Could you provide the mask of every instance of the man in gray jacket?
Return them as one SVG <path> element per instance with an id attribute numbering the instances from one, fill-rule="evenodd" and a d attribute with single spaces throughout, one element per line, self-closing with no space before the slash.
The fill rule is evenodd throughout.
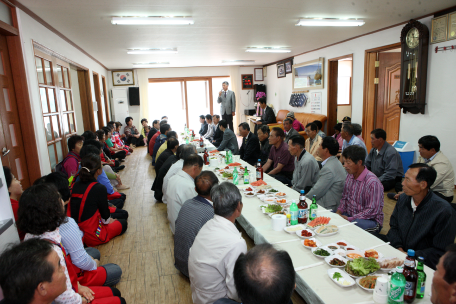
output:
<path id="1" fill-rule="evenodd" d="M 237 140 L 236 136 L 232 130 L 227 128 L 227 121 L 222 119 L 219 123 L 219 129 L 223 132 L 224 132 L 222 141 L 219 147 L 218 146 L 218 151 L 232 150 L 231 151 L 233 155 L 238 155 L 239 153 L 239 149 Z"/>
<path id="2" fill-rule="evenodd" d="M 313 156 L 304 149 L 305 143 L 305 138 L 299 135 L 296 135 L 289 138 L 288 149 L 291 155 L 295 157 L 294 164 L 293 178 L 291 182 L 293 189 L 297 191 L 304 190 L 307 192 L 317 181 L 319 171 L 319 167 L 317 162 Z"/>
<path id="3" fill-rule="evenodd" d="M 234 131 L 233 124 L 233 116 L 235 116 L 236 102 L 235 93 L 232 91 L 228 90 L 229 83 L 225 80 L 222 84 L 222 89 L 219 93 L 219 96 L 217 100 L 217 103 L 221 104 L 221 108 L 220 112 L 223 120 L 227 121 L 227 123 L 232 131 Z"/>
<path id="4" fill-rule="evenodd" d="M 337 210 L 342 196 L 346 178 L 346 171 L 336 156 L 339 149 L 339 145 L 336 139 L 330 136 L 326 136 L 318 147 L 317 154 L 323 159 L 322 164 L 322 168 L 319 173 L 318 180 L 309 192 L 307 192 L 307 197 L 311 198 L 316 194 L 317 204 L 327 209 Z"/>
<path id="5" fill-rule="evenodd" d="M 288 144 L 289 139 L 294 136 L 300 136 L 300 134 L 292 127 L 293 123 L 293 122 L 290 118 L 286 118 L 283 122 L 283 125 L 285 133 L 285 142 Z"/>

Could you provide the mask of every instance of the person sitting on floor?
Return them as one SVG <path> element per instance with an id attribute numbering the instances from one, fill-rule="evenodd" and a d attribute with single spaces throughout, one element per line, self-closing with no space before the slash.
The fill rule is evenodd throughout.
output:
<path id="1" fill-rule="evenodd" d="M 168 124 L 164 124 L 160 126 L 160 134 L 156 139 L 153 149 L 152 158 L 152 166 L 155 166 L 156 155 L 158 151 L 162 144 L 166 141 L 168 132 L 172 131 L 171 126 Z"/>
<path id="2" fill-rule="evenodd" d="M 70 209 L 71 216 L 77 223 L 84 235 L 83 240 L 86 245 L 91 246 L 97 246 L 108 242 L 113 238 L 124 233 L 127 229 L 128 225 L 126 220 L 122 219 L 113 219 L 110 215 L 110 211 L 107 199 L 107 191 L 105 186 L 97 182 L 97 177 L 103 173 L 100 157 L 94 154 L 89 154 L 84 157 L 81 162 L 81 168 L 79 172 L 79 181 L 74 184 L 72 190 L 72 198 L 68 208 Z"/>
<path id="3" fill-rule="evenodd" d="M 154 191 L 154 197 L 157 201 L 162 202 L 163 198 L 163 185 L 164 179 L 166 175 L 170 169 L 173 164 L 177 162 L 180 158 L 185 144 L 181 144 L 177 149 L 175 154 L 168 157 L 165 162 L 161 165 L 156 177 L 151 188 L 152 191 Z"/>
<path id="4" fill-rule="evenodd" d="M 297 191 L 304 190 L 306 194 L 317 181 L 320 169 L 318 164 L 314 157 L 304 149 L 305 143 L 305 139 L 300 134 L 290 137 L 288 144 L 288 149 L 289 153 L 293 156 L 294 160 L 294 165 L 293 178 L 291 182 L 292 188 Z"/>
<path id="5" fill-rule="evenodd" d="M 228 126 L 226 121 L 222 119 L 219 123 L 219 128 L 223 133 L 223 139 L 219 146 L 217 148 L 218 151 L 226 151 L 230 150 L 234 156 L 239 154 L 239 149 L 238 145 L 237 138 L 233 131 L 226 126 Z"/>
<path id="6" fill-rule="evenodd" d="M 200 115 L 199 118 L 201 125 L 201 127 L 199 131 L 199 135 L 202 136 L 206 134 L 208 129 L 208 124 L 205 120 L 205 116 L 204 115 Z"/>
<path id="7" fill-rule="evenodd" d="M 124 169 L 126 165 L 120 165 L 120 161 L 113 159 L 110 158 L 110 151 L 106 149 L 106 147 L 104 143 L 106 136 L 103 130 L 99 130 L 95 132 L 98 141 L 101 143 L 102 147 L 101 149 L 100 156 L 102 163 L 103 167 L 104 165 L 108 165 L 113 168 L 111 169 L 115 172 L 117 172 Z"/>
<path id="8" fill-rule="evenodd" d="M 196 192 L 199 194 L 194 198 L 187 200 L 182 206 L 175 222 L 174 253 L 175 267 L 183 274 L 187 277 L 189 276 L 188 269 L 188 265 L 189 251 L 192 246 L 196 236 L 205 223 L 214 217 L 214 212 L 213 203 L 210 196 L 211 190 L 215 185 L 218 185 L 219 181 L 215 174 L 211 171 L 204 171 L 196 177 L 194 182 Z"/>
<path id="9" fill-rule="evenodd" d="M 432 282 L 431 303 L 436 304 L 456 304 L 456 244 L 451 244 L 446 248 L 446 252 L 440 259 L 433 277 Z"/>
<path id="10" fill-rule="evenodd" d="M 122 149 L 118 148 L 115 148 L 111 141 L 111 138 L 112 134 L 110 128 L 106 127 L 104 127 L 100 130 L 105 133 L 105 136 L 103 142 L 104 147 L 103 147 L 105 152 L 110 158 L 115 159 L 121 162 L 124 162 L 126 157 L 126 151 Z"/>
<path id="11" fill-rule="evenodd" d="M 196 196 L 194 179 L 201 173 L 203 165 L 203 159 L 198 154 L 192 154 L 184 160 L 182 170 L 179 172 L 169 180 L 169 185 L 167 192 L 168 206 L 167 206 L 169 225 L 173 235 L 175 232 L 175 222 L 178 216 L 180 210 L 185 201 Z"/>
<path id="12" fill-rule="evenodd" d="M 342 135 L 343 141 L 342 152 L 343 152 L 345 148 L 353 145 L 357 146 L 361 146 L 365 151 L 367 157 L 368 152 L 366 147 L 363 141 L 358 138 L 358 137 L 354 135 L 354 126 L 349 123 L 344 123 L 342 126 L 341 137 Z M 344 159 L 342 154 L 339 161 L 344 164 Z"/>
<path id="13" fill-rule="evenodd" d="M 261 119 L 254 122 L 256 124 L 255 128 L 254 133 L 257 133 L 258 129 L 263 125 L 266 125 L 276 123 L 276 117 L 273 110 L 267 105 L 265 96 L 258 99 L 258 100 L 260 108 L 264 111 L 262 117 L 261 115 Z"/>
<path id="14" fill-rule="evenodd" d="M 250 127 L 249 124 L 244 122 L 239 125 L 238 130 L 239 128 L 239 133 L 243 138 L 241 147 L 239 151 L 240 159 L 243 160 L 251 165 L 255 165 L 258 161 L 258 157 L 260 154 L 260 143 L 258 137 L 250 131 Z"/>
<path id="15" fill-rule="evenodd" d="M 19 303 L 28 304 L 54 303 L 54 300 L 67 290 L 66 279 L 64 265 L 60 263 L 60 258 L 50 242 L 40 239 L 31 239 L 7 248 L 0 256 L 0 286 L 2 290 L 4 298 L 0 303 L 5 304 Z"/>
<path id="16" fill-rule="evenodd" d="M 338 143 L 334 137 L 326 136 L 322 141 L 318 148 L 317 152 L 322 161 L 322 167 L 319 172 L 317 182 L 307 193 L 307 197 L 311 198 L 315 195 L 316 196 L 317 204 L 331 210 L 337 210 L 341 200 L 347 174 L 344 168 L 336 156 L 338 153 L 339 148 Z"/>
<path id="17" fill-rule="evenodd" d="M 300 122 L 296 119 L 293 111 L 289 111 L 291 112 L 288 112 L 286 117 L 291 119 L 293 123 L 292 126 L 296 131 L 300 132 L 305 130 L 305 129 L 301 122 Z"/>
<path id="18" fill-rule="evenodd" d="M 22 231 L 26 232 L 25 240 L 36 238 L 43 239 L 53 244 L 53 248 L 60 258 L 60 264 L 64 266 L 64 271 L 66 278 L 66 291 L 59 295 L 55 300 L 56 304 L 65 303 L 80 303 L 84 304 L 90 302 L 95 304 L 100 303 L 126 303 L 119 300 L 120 292 L 114 288 L 98 286 L 92 286 L 88 287 L 80 284 L 78 281 L 78 271 L 72 262 L 71 257 L 61 244 L 61 236 L 58 228 L 66 221 L 66 216 L 63 205 L 63 202 L 57 190 L 53 185 L 47 184 L 34 185 L 25 190 L 20 200 L 18 225 Z M 102 302 L 99 300 L 105 300 L 108 302 Z"/>
<path id="19" fill-rule="evenodd" d="M 122 125 L 120 122 L 115 122 L 115 125 L 113 133 L 114 140 L 113 143 L 115 143 L 115 147 L 118 148 L 120 148 L 126 151 L 128 151 L 127 155 L 131 154 L 133 151 L 133 149 L 125 144 L 122 140 L 123 137 L 125 137 L 125 134 L 120 134 L 120 132 Z M 85 138 L 86 140 L 89 138 Z"/>
<path id="20" fill-rule="evenodd" d="M 214 115 L 213 117 L 214 125 L 215 125 L 213 138 L 212 139 L 212 144 L 216 147 L 218 147 L 221 143 L 223 139 L 223 135 L 224 135 L 223 131 L 221 131 L 219 127 L 220 117 L 219 115 Z"/>
<path id="21" fill-rule="evenodd" d="M 258 127 L 257 134 L 259 139 L 260 145 L 260 152 L 261 150 L 260 157 L 257 158 L 261 160 L 261 164 L 263 165 L 267 162 L 271 148 L 272 147 L 269 142 L 270 128 L 266 125 L 259 128 Z"/>
<path id="22" fill-rule="evenodd" d="M 165 162 L 168 158 L 176 153 L 179 146 L 179 141 L 175 138 L 177 137 L 170 137 L 166 140 L 168 141 L 162 145 L 162 146 L 166 144 L 166 148 L 157 158 L 157 160 L 155 164 L 155 170 L 157 176 L 159 172 L 161 167 Z"/>
<path id="23" fill-rule="evenodd" d="M 212 115 L 208 114 L 205 116 L 208 127 L 207 131 L 203 136 L 203 138 L 210 140 L 212 139 L 215 133 L 215 126 L 212 120 Z"/>
<path id="24" fill-rule="evenodd" d="M 383 215 L 384 196 L 383 187 L 377 176 L 368 170 L 365 166 L 365 160 L 366 156 L 365 149 L 359 146 L 354 145 L 345 148 L 342 155 L 345 160 L 344 167 L 348 174 L 345 183 L 340 204 L 337 210 L 337 214 L 341 215 L 345 219 L 351 222 L 356 221 L 356 226 L 369 232 L 379 232 L 383 225 Z"/>
<path id="25" fill-rule="evenodd" d="M 190 250 L 189 257 L 188 266 L 193 302 L 197 304 L 210 304 L 221 298 L 229 298 L 239 301 L 234 282 L 233 272 L 236 261 L 241 253 L 247 253 L 247 245 L 235 225 L 235 221 L 241 214 L 243 206 L 242 199 L 239 189 L 233 183 L 225 182 L 215 186 L 211 189 L 211 196 L 214 208 L 214 218 L 208 221 L 201 229 L 197 235 Z"/>
<path id="26" fill-rule="evenodd" d="M 147 142 L 148 146 L 151 139 L 155 134 L 158 130 L 159 131 L 160 126 L 160 122 L 159 120 L 155 120 L 154 119 L 153 124 L 148 134 L 147 138 Z"/>
<path id="27" fill-rule="evenodd" d="M 127 145 L 132 146 L 130 147 L 134 148 L 137 146 L 144 146 L 144 142 L 143 137 L 136 128 L 133 124 L 133 118 L 128 116 L 125 120 L 126 125 L 124 129 L 124 134 L 126 135 Z"/>
<path id="28" fill-rule="evenodd" d="M 342 127 L 342 123 L 339 123 L 334 126 L 334 129 L 335 133 L 332 137 L 336 139 L 338 141 L 339 145 L 339 149 L 341 152 L 343 144 L 343 139 L 340 132 L 341 132 Z"/>
<path id="29" fill-rule="evenodd" d="M 172 137 L 174 138 L 178 138 L 177 132 L 173 131 L 168 131 L 167 135 L 166 133 L 166 138 L 165 140 L 159 148 L 155 156 L 155 160 L 158 160 L 159 156 L 167 149 L 168 145 L 168 139 Z"/>
<path id="30" fill-rule="evenodd" d="M 284 131 L 279 127 L 274 127 L 271 132 L 269 138 L 269 144 L 272 146 L 270 152 L 267 163 L 263 167 L 264 172 L 269 174 L 272 177 L 280 181 L 285 184 L 289 184 L 289 181 L 293 179 L 294 163 L 294 158 L 289 152 L 287 143 L 284 142 Z"/>
<path id="31" fill-rule="evenodd" d="M 366 165 L 367 169 L 376 175 L 379 179 L 384 187 L 384 192 L 394 188 L 396 192 L 402 191 L 401 181 L 402 183 L 403 169 L 402 160 L 397 150 L 386 141 L 386 132 L 382 129 L 376 129 L 371 132 L 370 139 L 371 137 L 372 148 L 366 159 Z"/>
<path id="32" fill-rule="evenodd" d="M 287 118 L 283 121 L 283 125 L 285 136 L 285 142 L 288 144 L 290 137 L 298 135 L 299 137 L 300 135 L 292 126 L 293 122 L 292 119 L 288 118 Z"/>
<path id="33" fill-rule="evenodd" d="M 320 156 L 319 156 L 317 152 L 323 138 L 319 136 L 318 135 L 318 128 L 316 124 L 314 123 L 310 123 L 306 125 L 306 129 L 305 131 L 308 137 L 306 140 L 305 144 L 305 148 L 307 152 L 308 152 L 321 164 L 322 160 Z"/>
<path id="34" fill-rule="evenodd" d="M 20 181 L 16 179 L 16 178 L 11 171 L 10 167 L 3 166 L 3 169 L 7 187 L 9 195 L 15 221 L 16 223 L 18 219 L 19 199 L 23 192 L 22 186 Z M 24 240 L 25 233 L 24 233 L 18 229 L 18 232 L 20 240 Z"/>
<path id="35" fill-rule="evenodd" d="M 275 249 L 271 244 L 266 243 L 257 245 L 245 254 L 241 254 L 236 262 L 233 275 L 236 288 L 239 297 L 243 304 L 252 304 L 256 303 L 267 304 L 287 303 L 292 304 L 291 297 L 296 285 L 295 280 L 295 272 L 292 260 L 287 251 Z M 213 304 L 234 304 L 239 303 L 226 298 L 222 298 Z"/>
<path id="36" fill-rule="evenodd" d="M 152 137 L 149 141 L 148 148 L 150 156 L 152 156 L 154 151 L 155 144 L 157 139 L 161 134 L 160 129 L 152 136 Z M 163 125 L 167 124 L 167 120 L 161 120 L 159 124 L 160 127 Z"/>
<path id="37" fill-rule="evenodd" d="M 84 137 L 75 134 L 69 137 L 68 142 L 68 147 L 69 151 L 70 151 L 62 162 L 63 168 L 68 178 L 75 175 L 78 171 L 79 163 L 81 159 L 79 154 L 84 142 Z"/>
<path id="38" fill-rule="evenodd" d="M 150 127 L 148 124 L 148 120 L 146 118 L 142 118 L 144 119 L 141 119 L 141 126 L 142 124 L 141 134 L 143 137 L 144 142 L 145 140 L 145 145 L 149 144 L 148 143 L 147 141 L 148 135 L 148 134 L 151 128 Z"/>
<path id="39" fill-rule="evenodd" d="M 390 229 L 386 237 L 376 234 L 380 238 L 391 243 L 392 246 L 405 253 L 407 249 L 414 249 L 416 252 L 416 256 L 422 256 L 425 260 L 425 264 L 434 269 L 435 269 L 440 257 L 445 253 L 445 248 L 450 244 L 454 243 L 456 235 L 456 229 L 455 212 L 447 202 L 432 191 L 430 189 L 436 178 L 437 174 L 434 168 L 422 163 L 417 163 L 409 166 L 403 182 L 402 182 L 404 193 L 400 195 L 390 219 Z"/>
<path id="40" fill-rule="evenodd" d="M 110 138 L 107 138 L 105 142 L 106 142 L 109 148 L 113 148 L 118 150 L 119 151 L 125 151 L 125 152 L 127 156 L 131 154 L 129 150 L 126 146 L 119 146 L 116 142 L 115 128 L 115 123 L 108 123 L 107 126 L 110 132 Z"/>
<path id="41" fill-rule="evenodd" d="M 314 123 L 317 127 L 317 136 L 322 137 L 320 138 L 324 138 L 327 135 L 321 130 L 323 129 L 323 125 L 321 121 L 320 120 L 316 120 L 311 123 Z"/>

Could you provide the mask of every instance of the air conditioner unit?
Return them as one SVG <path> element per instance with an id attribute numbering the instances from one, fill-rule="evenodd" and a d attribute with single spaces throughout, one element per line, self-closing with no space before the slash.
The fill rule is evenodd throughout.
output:
<path id="1" fill-rule="evenodd" d="M 123 129 L 125 125 L 124 120 L 125 122 L 125 118 L 129 116 L 128 97 L 128 89 L 126 88 L 121 88 L 119 89 L 112 89 L 111 92 L 111 110 L 112 118 L 114 121 L 118 121 L 122 123 L 123 125 L 121 129 L 121 133 L 123 133 Z"/>

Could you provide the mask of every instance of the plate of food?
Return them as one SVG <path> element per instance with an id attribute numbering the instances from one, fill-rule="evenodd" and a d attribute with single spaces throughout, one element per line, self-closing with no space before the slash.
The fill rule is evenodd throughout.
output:
<path id="1" fill-rule="evenodd" d="M 276 198 L 272 197 L 265 197 L 264 200 L 265 203 L 270 204 L 276 204 Z M 280 204 L 279 206 L 281 206 Z"/>
<path id="2" fill-rule="evenodd" d="M 383 256 L 384 255 L 379 252 L 373 249 L 369 249 L 369 250 L 364 251 L 364 257 L 368 257 L 367 258 L 371 257 L 377 260 L 383 257 Z"/>
<path id="3" fill-rule="evenodd" d="M 314 248 L 311 249 L 312 254 L 317 257 L 320 258 L 325 258 L 333 255 L 332 251 L 330 250 L 325 246 L 322 247 Z"/>
<path id="4" fill-rule="evenodd" d="M 355 285 L 355 280 L 354 280 L 344 272 L 339 269 L 335 268 L 332 268 L 327 270 L 328 275 L 333 282 L 339 286 L 342 287 L 346 288 Z"/>
<path id="5" fill-rule="evenodd" d="M 243 189 L 243 191 L 250 192 L 254 192 L 254 189 L 253 188 L 249 186 L 249 187 Z"/>
<path id="6" fill-rule="evenodd" d="M 308 223 L 307 224 L 308 228 L 313 229 L 317 228 L 317 227 L 329 224 L 329 223 L 331 219 L 329 217 L 325 217 L 319 216 L 321 217 L 318 217 Z"/>
<path id="7" fill-rule="evenodd" d="M 360 278 L 356 279 L 356 282 L 358 286 L 367 291 L 372 292 L 374 291 L 375 287 L 376 281 L 379 276 L 374 276 L 370 275 Z"/>
<path id="8" fill-rule="evenodd" d="M 282 206 L 287 206 L 291 204 L 291 201 L 286 199 L 280 198 L 276 198 L 276 203 Z"/>
<path id="9" fill-rule="evenodd" d="M 287 226 L 289 227 L 284 227 L 284 231 L 290 234 L 294 234 L 297 232 L 295 231 L 300 231 L 304 229 L 305 229 L 304 225 L 298 224 L 299 225 Z"/>
<path id="10" fill-rule="evenodd" d="M 272 214 L 277 212 L 281 212 L 283 210 L 282 206 L 281 206 L 274 204 L 269 204 L 267 205 L 261 205 L 260 208 L 262 209 L 263 213 L 268 214 Z"/>
<path id="11" fill-rule="evenodd" d="M 255 197 L 255 193 L 253 192 L 249 192 L 245 191 L 244 194 L 246 197 Z"/>
<path id="12" fill-rule="evenodd" d="M 341 256 L 339 255 L 333 255 L 325 258 L 325 261 L 329 266 L 334 267 L 341 268 L 346 266 L 347 260 Z"/>
<path id="13" fill-rule="evenodd" d="M 256 195 L 265 195 L 267 191 L 263 189 L 260 189 L 256 191 Z"/>
<path id="14" fill-rule="evenodd" d="M 259 190 L 268 190 L 272 188 L 272 186 L 270 185 L 259 185 L 261 186 L 257 186 L 256 189 Z"/>
<path id="15" fill-rule="evenodd" d="M 256 187 L 264 185 L 267 185 L 267 183 L 262 180 L 257 180 L 259 181 L 252 182 L 249 184 Z"/>
<path id="16" fill-rule="evenodd" d="M 378 261 L 380 265 L 380 270 L 388 272 L 394 269 L 398 266 L 402 266 L 404 264 L 404 260 L 396 257 L 392 257 L 386 258 L 387 257 L 378 259 Z"/>
<path id="17" fill-rule="evenodd" d="M 373 274 L 380 269 L 380 264 L 373 258 L 368 258 L 360 257 L 351 261 L 347 261 L 347 263 L 344 269 L 351 277 L 356 278 L 360 278 L 369 275 Z"/>
<path id="18" fill-rule="evenodd" d="M 309 239 L 314 237 L 315 235 L 315 233 L 309 229 L 302 229 L 304 230 L 296 231 L 296 235 L 301 238 L 305 239 Z"/>
<path id="19" fill-rule="evenodd" d="M 279 192 L 278 190 L 271 188 L 273 189 L 269 189 L 268 192 L 270 194 L 275 194 Z"/>
<path id="20" fill-rule="evenodd" d="M 283 198 L 286 197 L 286 193 L 282 192 L 279 192 L 274 195 L 279 198 Z"/>
<path id="21" fill-rule="evenodd" d="M 331 243 L 326 245 L 330 250 L 335 251 L 341 249 L 340 246 L 339 246 L 335 243 Z"/>
<path id="22" fill-rule="evenodd" d="M 315 232 L 320 236 L 328 236 L 335 235 L 337 232 L 338 234 L 339 229 L 336 225 L 323 225 L 315 229 Z"/>
<path id="23" fill-rule="evenodd" d="M 309 238 L 311 239 L 306 239 L 302 241 L 301 242 L 303 246 L 309 249 L 320 247 L 322 245 L 321 242 L 314 238 Z"/>
<path id="24" fill-rule="evenodd" d="M 346 250 L 346 252 L 345 256 L 350 260 L 355 260 L 353 259 L 364 257 L 364 253 L 362 251 L 356 250 Z"/>

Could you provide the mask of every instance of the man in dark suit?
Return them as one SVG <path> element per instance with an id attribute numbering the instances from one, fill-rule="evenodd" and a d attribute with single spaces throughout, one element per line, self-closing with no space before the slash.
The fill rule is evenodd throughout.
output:
<path id="1" fill-rule="evenodd" d="M 270 131 L 269 126 L 265 125 L 262 125 L 262 126 L 258 128 L 258 136 L 260 145 L 261 157 L 257 158 L 262 160 L 261 161 L 262 165 L 263 165 L 267 162 L 271 148 L 271 146 L 269 143 L 269 137 Z"/>
<path id="2" fill-rule="evenodd" d="M 257 135 L 253 134 L 250 130 L 249 123 L 244 122 L 239 125 L 239 133 L 243 138 L 241 147 L 239 151 L 240 158 L 245 161 L 251 165 L 255 165 L 261 157 L 260 143 Z"/>
<path id="3" fill-rule="evenodd" d="M 276 117 L 273 110 L 269 107 L 267 106 L 265 97 L 263 97 L 258 100 L 260 104 L 260 109 L 261 107 L 264 111 L 264 112 L 259 121 L 255 122 L 256 126 L 255 127 L 255 132 L 253 133 L 257 134 L 257 130 L 263 125 L 272 124 L 272 123 L 276 123 Z"/>
<path id="4" fill-rule="evenodd" d="M 205 116 L 203 115 L 198 116 L 200 117 L 201 129 L 199 131 L 200 136 L 201 136 L 205 135 L 208 129 L 208 125 L 205 119 Z"/>
<path id="5" fill-rule="evenodd" d="M 224 131 L 223 138 L 223 139 L 219 147 L 218 146 L 218 151 L 225 151 L 230 150 L 234 156 L 239 154 L 239 149 L 236 135 L 234 133 L 232 130 L 227 128 L 227 123 L 224 119 L 219 122 L 219 128 L 223 133 Z"/>
<path id="6" fill-rule="evenodd" d="M 219 125 L 220 117 L 219 115 L 215 115 L 213 116 L 213 120 L 215 127 L 215 131 L 212 142 L 215 147 L 218 147 L 221 143 L 223 139 L 223 131 L 220 130 Z"/>
<path id="7" fill-rule="evenodd" d="M 156 176 L 158 176 L 159 171 L 162 166 L 169 157 L 175 154 L 179 145 L 179 141 L 174 137 L 171 137 L 167 139 L 167 148 L 160 155 L 157 159 L 155 165 Z"/>

